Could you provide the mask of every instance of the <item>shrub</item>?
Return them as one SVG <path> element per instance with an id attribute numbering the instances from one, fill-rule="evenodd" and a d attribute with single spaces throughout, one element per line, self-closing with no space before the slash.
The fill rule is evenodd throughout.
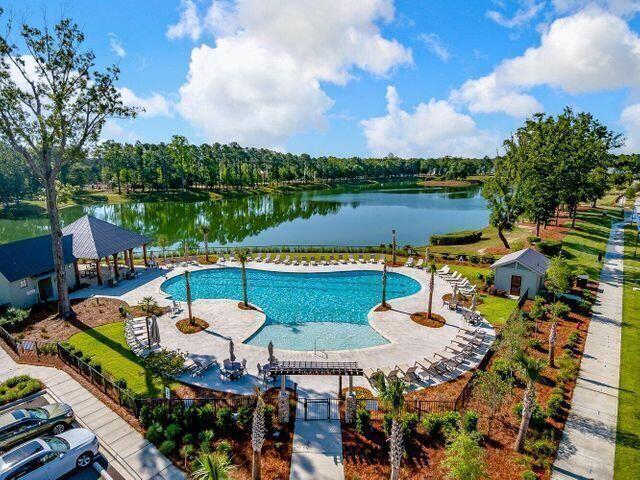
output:
<path id="1" fill-rule="evenodd" d="M 153 422 L 153 418 L 152 409 L 147 405 L 143 405 L 140 410 L 139 413 L 139 419 L 143 427 L 148 428 Z"/>
<path id="2" fill-rule="evenodd" d="M 210 453 L 211 447 L 211 443 L 215 437 L 215 434 L 213 430 L 208 429 L 203 431 L 199 433 L 200 449 L 205 453 Z"/>
<path id="3" fill-rule="evenodd" d="M 127 380 L 124 378 L 119 378 L 113 383 L 118 387 L 124 389 L 126 389 L 128 385 L 127 384 Z"/>
<path id="4" fill-rule="evenodd" d="M 233 423 L 233 414 L 231 409 L 227 407 L 223 407 L 216 411 L 216 420 L 215 424 L 219 431 L 228 431 L 232 427 Z"/>
<path id="5" fill-rule="evenodd" d="M 538 243 L 542 240 L 541 239 L 539 236 L 528 236 L 527 238 L 527 242 L 531 244 Z"/>
<path id="6" fill-rule="evenodd" d="M 543 240 L 545 241 L 540 241 L 537 245 L 538 250 L 545 255 L 553 257 L 559 255 L 562 247 L 562 242 L 555 240 Z"/>
<path id="7" fill-rule="evenodd" d="M 572 331 L 568 338 L 567 346 L 568 346 L 573 349 L 577 347 L 580 342 L 580 334 L 576 331 Z"/>
<path id="8" fill-rule="evenodd" d="M 162 426 L 158 422 L 153 422 L 149 427 L 146 433 L 145 438 L 150 442 L 157 445 L 163 440 L 164 436 L 164 432 Z"/>
<path id="9" fill-rule="evenodd" d="M 193 445 L 194 443 L 194 435 L 190 433 L 186 433 L 182 438 L 181 443 L 188 445 L 186 444 Z"/>
<path id="10" fill-rule="evenodd" d="M 165 404 L 161 404 L 154 407 L 152 413 L 153 422 L 158 423 L 162 425 L 167 421 L 168 415 L 168 408 Z"/>
<path id="11" fill-rule="evenodd" d="M 102 371 L 102 367 L 101 363 L 95 360 L 91 360 L 90 362 L 89 360 L 89 366 L 95 370 L 96 372 L 101 373 Z"/>
<path id="12" fill-rule="evenodd" d="M 548 417 L 557 417 L 561 411 L 564 400 L 563 395 L 559 394 L 552 394 L 549 398 L 546 405 L 546 412 Z"/>
<path id="13" fill-rule="evenodd" d="M 401 418 L 401 423 L 405 439 L 415 435 L 416 427 L 419 421 L 419 416 L 415 413 L 410 413 L 408 412 L 403 414 Z"/>
<path id="14" fill-rule="evenodd" d="M 481 262 L 481 258 L 479 256 L 475 255 L 470 255 L 468 258 L 470 263 L 474 264 L 478 264 Z"/>
<path id="15" fill-rule="evenodd" d="M 491 368 L 491 372 L 492 371 L 499 375 L 503 380 L 507 381 L 513 377 L 513 371 L 512 366 L 506 359 L 502 358 L 498 358 L 493 361 Z"/>
<path id="16" fill-rule="evenodd" d="M 215 414 L 213 406 L 210 404 L 205 404 L 204 406 L 200 407 L 198 413 L 199 419 L 199 423 L 202 427 L 209 425 L 214 422 L 215 418 Z"/>
<path id="17" fill-rule="evenodd" d="M 200 430 L 199 419 L 199 409 L 194 405 L 184 409 L 183 416 L 183 426 L 182 424 L 184 430 L 194 432 Z"/>
<path id="18" fill-rule="evenodd" d="M 551 457 L 555 455 L 555 444 L 549 439 L 545 438 L 541 438 L 536 440 L 531 443 L 529 449 L 532 455 L 537 458 L 544 457 Z"/>
<path id="19" fill-rule="evenodd" d="M 557 366 L 559 367 L 559 371 L 557 377 L 556 376 L 557 381 L 563 383 L 567 381 L 575 380 L 578 375 L 580 367 L 578 361 L 573 358 L 569 355 L 565 354 L 557 362 Z"/>
<path id="20" fill-rule="evenodd" d="M 529 344 L 530 348 L 540 351 L 542 348 L 542 343 L 540 339 L 536 338 L 532 338 L 529 340 Z"/>
<path id="21" fill-rule="evenodd" d="M 233 448 L 229 441 L 223 440 L 221 440 L 216 446 L 216 452 L 221 453 L 228 455 L 232 453 Z"/>
<path id="22" fill-rule="evenodd" d="M 479 241 L 482 237 L 482 231 L 462 231 L 460 232 L 456 232 L 440 235 L 431 235 L 430 242 L 433 245 L 456 245 L 473 243 Z"/>
<path id="23" fill-rule="evenodd" d="M 475 431 L 476 433 L 479 419 L 479 415 L 475 411 L 469 410 L 462 416 L 460 428 L 470 433 Z"/>
<path id="24" fill-rule="evenodd" d="M 38 347 L 40 354 L 45 355 L 56 355 L 58 350 L 57 351 L 57 347 L 56 343 L 45 343 L 38 346 Z"/>
<path id="25" fill-rule="evenodd" d="M 267 405 L 264 407 L 265 425 L 265 430 L 268 435 L 273 429 L 273 416 L 275 411 L 275 407 L 272 405 Z"/>
<path id="26" fill-rule="evenodd" d="M 182 429 L 178 424 L 172 423 L 165 428 L 165 438 L 168 440 L 175 441 L 179 438 L 181 433 L 182 433 Z"/>
<path id="27" fill-rule="evenodd" d="M 252 420 L 253 416 L 253 413 L 251 408 L 247 406 L 242 406 L 238 408 L 237 415 L 237 421 L 238 425 L 242 428 L 246 428 L 251 425 Z"/>
<path id="28" fill-rule="evenodd" d="M 440 414 L 434 413 L 428 413 L 424 418 L 422 422 L 423 427 L 428 435 L 432 438 L 435 438 L 439 436 L 441 431 L 442 426 L 442 422 Z"/>
<path id="29" fill-rule="evenodd" d="M 531 470 L 525 470 L 527 471 L 523 471 L 521 475 L 522 480 L 538 480 L 538 476 Z"/>
<path id="30" fill-rule="evenodd" d="M 42 389 L 42 385 L 39 380 L 32 378 L 27 375 L 19 375 L 21 376 L 12 377 L 0 384 L 0 405 L 2 405 L 25 397 L 35 393 Z"/>
<path id="31" fill-rule="evenodd" d="M 158 449 L 163 455 L 168 456 L 172 454 L 176 449 L 177 445 L 175 441 L 169 440 L 165 440 L 159 445 Z"/>
<path id="32" fill-rule="evenodd" d="M 427 414 L 423 420 L 423 426 L 428 435 L 433 438 L 437 438 L 446 436 L 452 432 L 456 431 L 461 423 L 461 417 L 459 412 L 454 411 L 450 411 L 441 414 L 437 413 L 433 413 Z"/>
<path id="33" fill-rule="evenodd" d="M 545 413 L 537 402 L 533 405 L 530 423 L 530 427 L 536 430 L 541 429 L 545 425 L 546 417 Z M 520 418 L 522 417 L 522 409 L 523 411 L 522 403 L 518 403 L 514 408 L 514 412 L 517 417 Z"/>
<path id="34" fill-rule="evenodd" d="M 356 431 L 359 433 L 364 435 L 370 432 L 371 424 L 371 415 L 369 411 L 363 408 L 357 410 L 356 415 Z"/>

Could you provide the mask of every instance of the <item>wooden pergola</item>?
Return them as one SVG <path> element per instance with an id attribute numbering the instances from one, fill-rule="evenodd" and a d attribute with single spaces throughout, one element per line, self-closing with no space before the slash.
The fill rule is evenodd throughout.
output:
<path id="1" fill-rule="evenodd" d="M 364 376 L 363 369 L 359 367 L 357 362 L 331 362 L 309 361 L 282 361 L 269 366 L 269 375 L 281 377 L 281 391 L 285 390 L 286 376 L 297 375 L 310 375 L 333 376 L 338 376 L 338 389 L 339 395 L 342 395 L 342 376 L 348 376 L 349 394 L 353 389 L 353 376 Z"/>
<path id="2" fill-rule="evenodd" d="M 110 269 L 110 259 L 112 259 L 114 268 L 114 275 L 116 279 L 120 279 L 119 262 L 119 254 L 122 253 L 125 265 L 134 273 L 134 263 L 133 250 L 141 247 L 145 266 L 148 266 L 147 247 L 151 240 L 144 236 L 89 215 L 85 215 L 63 229 L 63 235 L 72 237 L 73 253 L 76 259 L 74 263 L 75 273 L 79 283 L 79 274 L 78 259 L 84 259 L 96 261 L 96 271 L 98 284 L 102 285 L 103 281 L 100 269 L 100 263 L 103 258 Z"/>

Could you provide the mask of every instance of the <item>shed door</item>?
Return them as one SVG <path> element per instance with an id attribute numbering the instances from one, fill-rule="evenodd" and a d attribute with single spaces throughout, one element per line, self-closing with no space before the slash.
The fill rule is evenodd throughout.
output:
<path id="1" fill-rule="evenodd" d="M 519 296 L 521 291 L 522 277 L 518 275 L 512 275 L 511 279 L 510 294 L 511 295 L 515 296 Z"/>

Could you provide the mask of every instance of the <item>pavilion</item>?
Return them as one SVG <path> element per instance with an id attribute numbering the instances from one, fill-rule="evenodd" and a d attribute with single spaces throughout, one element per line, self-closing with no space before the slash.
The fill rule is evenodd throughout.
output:
<path id="1" fill-rule="evenodd" d="M 110 269 L 110 257 L 113 262 L 113 272 L 116 279 L 120 279 L 119 262 L 119 255 L 122 251 L 125 266 L 129 266 L 130 272 L 134 272 L 133 250 L 142 247 L 143 257 L 145 266 L 148 266 L 147 245 L 151 240 L 144 236 L 89 215 L 85 215 L 63 228 L 63 235 L 72 237 L 72 252 L 76 260 L 74 264 L 77 278 L 80 278 L 78 263 L 78 259 L 90 260 L 96 262 L 96 272 L 98 284 L 103 284 L 102 275 L 100 269 L 100 263 L 103 258 Z"/>

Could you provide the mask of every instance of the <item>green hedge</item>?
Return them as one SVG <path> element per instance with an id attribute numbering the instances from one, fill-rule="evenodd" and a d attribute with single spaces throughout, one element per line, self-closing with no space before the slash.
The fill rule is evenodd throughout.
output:
<path id="1" fill-rule="evenodd" d="M 479 241 L 482 236 L 482 231 L 462 231 L 441 235 L 432 235 L 430 238 L 431 245 L 456 245 L 473 243 Z"/>
<path id="2" fill-rule="evenodd" d="M 22 376 L 13 377 L 0 384 L 0 405 L 2 405 L 20 399 L 37 392 L 42 389 L 42 385 L 40 381 L 25 375 L 20 375 Z"/>

